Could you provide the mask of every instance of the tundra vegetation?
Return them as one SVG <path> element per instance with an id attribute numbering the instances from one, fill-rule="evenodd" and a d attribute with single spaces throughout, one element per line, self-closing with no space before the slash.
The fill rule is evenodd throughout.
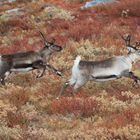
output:
<path id="1" fill-rule="evenodd" d="M 0 86 L 0 140 L 45 140 L 49 139 L 53 140 L 58 139 L 62 140 L 69 139 L 74 140 L 89 139 L 105 140 L 107 139 L 136 140 L 140 139 L 140 86 L 132 87 L 132 79 L 124 78 L 103 83 L 89 82 L 76 94 L 75 98 L 71 97 L 71 90 L 69 87 L 65 92 L 65 96 L 64 96 L 58 100 L 56 100 L 62 85 L 67 78 L 70 77 L 73 61 L 77 55 L 81 55 L 84 60 L 100 60 L 118 55 L 123 55 L 128 53 L 125 44 L 120 35 L 128 33 L 132 35 L 132 41 L 140 41 L 140 0 L 121 0 L 117 3 L 101 5 L 80 11 L 80 7 L 84 5 L 87 0 L 17 0 L 12 2 L 4 1 L 2 4 L 0 1 L 0 54 L 8 54 L 20 52 L 24 52 L 34 50 L 38 50 L 43 47 L 42 41 L 38 34 L 38 30 L 43 31 L 48 41 L 55 39 L 55 43 L 63 47 L 63 51 L 54 55 L 50 61 L 51 64 L 63 72 L 63 77 L 57 76 L 49 71 L 42 77 L 36 80 L 37 71 L 25 73 L 12 73 L 8 78 L 5 86 Z M 133 67 L 133 72 L 138 76 L 140 76 L 140 62 L 137 62 Z"/>

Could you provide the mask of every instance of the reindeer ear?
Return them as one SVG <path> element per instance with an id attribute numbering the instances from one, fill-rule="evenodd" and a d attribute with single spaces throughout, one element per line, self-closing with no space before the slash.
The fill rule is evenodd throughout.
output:
<path id="1" fill-rule="evenodd" d="M 130 41 L 131 37 L 131 35 L 129 33 L 126 38 L 127 41 Z"/>
<path id="2" fill-rule="evenodd" d="M 53 38 L 51 42 L 51 44 L 54 44 L 56 40 Z"/>
<path id="3" fill-rule="evenodd" d="M 47 47 L 47 49 L 50 45 L 51 44 L 46 41 L 45 43 L 45 47 Z"/>

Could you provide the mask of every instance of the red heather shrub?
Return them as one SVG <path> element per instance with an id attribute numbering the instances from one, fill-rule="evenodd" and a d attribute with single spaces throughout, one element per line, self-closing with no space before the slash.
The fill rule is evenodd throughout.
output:
<path id="1" fill-rule="evenodd" d="M 67 35 L 70 27 L 71 21 L 67 21 L 63 19 L 55 19 L 51 20 L 49 24 L 47 22 L 46 34 L 47 32 L 46 36 L 48 40 L 52 40 L 50 39 L 55 38 L 57 43 L 62 43 L 60 44 L 66 43 L 66 42 L 68 39 Z"/>
<path id="2" fill-rule="evenodd" d="M 64 19 L 60 19 L 56 18 L 56 19 L 51 20 L 51 25 L 50 23 L 51 30 L 68 30 L 70 28 L 70 24 L 73 22 L 65 20 Z"/>
<path id="3" fill-rule="evenodd" d="M 136 114 L 139 113 L 140 113 L 138 109 L 130 108 L 126 110 L 123 112 L 123 114 L 127 119 L 128 122 L 132 122 L 134 119 Z"/>
<path id="4" fill-rule="evenodd" d="M 24 89 L 15 90 L 17 89 L 13 90 L 12 89 L 10 96 L 9 94 L 7 98 L 9 99 L 9 102 L 17 107 L 19 107 L 25 104 L 26 104 L 26 103 L 29 99 L 29 97 L 27 93 Z"/>
<path id="5" fill-rule="evenodd" d="M 29 45 L 24 44 L 24 46 L 20 45 L 20 43 L 22 42 L 16 43 L 19 41 L 14 42 L 16 41 L 14 41 L 12 46 L 6 46 L 8 47 L 2 46 L 1 45 L 0 52 L 2 54 L 9 54 L 21 52 L 25 52 L 28 51 L 33 50 L 33 47 Z M 18 43 L 19 45 L 17 45 Z"/>
<path id="6" fill-rule="evenodd" d="M 7 24 L 7 26 L 17 27 L 23 29 L 23 30 L 27 30 L 31 28 L 28 24 L 27 21 L 23 20 L 15 19 L 11 19 L 13 20 L 9 20 Z"/>
<path id="7" fill-rule="evenodd" d="M 116 97 L 117 99 L 123 101 L 123 102 L 128 101 L 129 101 L 133 98 L 131 97 L 126 96 L 128 95 L 117 94 Z"/>
<path id="8" fill-rule="evenodd" d="M 96 10 L 99 12 L 105 12 L 107 15 L 115 17 L 118 16 L 116 17 L 125 16 L 123 17 L 131 16 L 135 16 L 139 17 L 140 15 L 140 7 L 139 9 L 140 5 L 140 0 L 132 0 L 134 1 L 128 0 L 120 0 L 117 4 L 117 2 L 115 3 L 103 5 L 96 7 Z M 124 11 L 126 11 L 126 15 L 125 12 L 123 16 L 122 14 L 123 10 Z"/>
<path id="9" fill-rule="evenodd" d="M 10 20 L 2 22 L 0 25 L 0 33 L 3 34 L 11 30 L 13 30 L 13 28 L 17 28 L 15 29 L 19 28 L 23 30 L 27 30 L 31 28 L 28 24 L 27 21 L 22 20 L 20 19 L 21 20 L 17 19 L 10 19 Z"/>
<path id="10" fill-rule="evenodd" d="M 52 114 L 63 114 L 61 115 L 74 114 L 75 116 L 79 116 L 88 117 L 94 115 L 99 111 L 99 102 L 98 102 L 95 100 L 91 98 L 61 98 L 60 100 L 56 100 L 52 101 L 51 106 L 50 104 L 50 109 Z"/>
<path id="11" fill-rule="evenodd" d="M 12 112 L 8 112 L 7 115 L 7 125 L 10 127 L 14 127 L 16 125 L 20 125 L 22 127 L 26 127 L 28 121 L 25 117 L 20 114 L 21 113 L 16 114 Z"/>
<path id="12" fill-rule="evenodd" d="M 19 3 L 31 2 L 33 0 L 24 1 L 26 0 L 17 0 L 18 4 Z"/>
<path id="13" fill-rule="evenodd" d="M 125 116 L 120 114 L 117 114 L 115 115 L 110 118 L 109 119 L 106 123 L 105 127 L 106 126 L 108 128 L 118 128 L 123 127 L 126 123 L 126 117 Z"/>
<path id="14" fill-rule="evenodd" d="M 13 53 L 13 47 L 11 46 L 9 47 L 1 46 L 0 51 L 1 54 L 11 54 L 12 51 Z"/>
<path id="15" fill-rule="evenodd" d="M 69 39 L 73 39 L 77 41 L 81 40 L 82 38 L 85 39 L 90 38 L 94 35 L 98 36 L 100 32 L 104 26 L 103 27 L 103 23 L 97 20 L 95 20 L 91 18 L 87 18 L 87 16 L 85 16 L 81 15 L 83 16 L 79 17 L 72 21 L 66 21 L 62 19 L 55 19 L 50 22 L 52 23 L 48 25 L 48 22 L 47 25 L 48 27 L 46 32 L 48 33 L 52 33 L 53 31 L 53 34 L 48 34 L 48 36 L 54 36 L 58 35 L 64 38 L 65 38 L 64 41 Z"/>
<path id="16" fill-rule="evenodd" d="M 0 12 L 6 11 L 7 10 L 12 8 L 8 5 L 2 5 L 4 6 L 0 6 Z"/>
<path id="17" fill-rule="evenodd" d="M 64 46 L 68 40 L 68 38 L 64 36 L 60 35 L 56 35 L 55 38 L 54 36 L 56 44 L 62 45 L 63 48 Z"/>
<path id="18" fill-rule="evenodd" d="M 81 39 L 88 39 L 92 37 L 94 34 L 94 36 L 98 36 L 100 33 L 103 27 L 103 26 L 102 22 L 91 20 L 93 19 L 84 19 L 86 20 L 82 19 L 84 20 L 76 20 L 71 26 L 69 30 L 68 37 L 69 38 L 71 38 L 77 41 L 79 41 Z"/>
<path id="19" fill-rule="evenodd" d="M 108 116 L 106 120 L 102 125 L 103 127 L 112 128 L 120 128 L 128 124 L 129 122 L 129 124 L 132 123 L 136 123 L 135 120 L 135 115 L 140 113 L 139 110 L 139 109 L 130 108 L 128 109 L 127 109 L 121 112 L 122 113 L 114 114 L 110 114 L 110 116 Z M 137 125 L 139 122 L 138 120 Z"/>

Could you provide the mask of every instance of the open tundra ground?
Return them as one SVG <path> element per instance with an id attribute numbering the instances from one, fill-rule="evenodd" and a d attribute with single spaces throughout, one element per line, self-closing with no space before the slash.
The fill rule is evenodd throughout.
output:
<path id="1" fill-rule="evenodd" d="M 79 8 L 84 5 L 87 0 L 18 0 L 10 3 L 6 1 L 0 3 L 0 54 L 7 54 L 32 50 L 37 50 L 44 46 L 38 32 L 39 30 L 43 32 L 48 40 L 55 38 L 57 44 L 62 45 L 64 51 L 54 54 L 50 62 L 50 63 L 57 68 L 63 71 L 63 78 L 49 72 L 46 72 L 45 76 L 39 79 L 35 78 L 37 73 L 36 71 L 32 72 L 11 74 L 7 80 L 6 86 L 0 86 L 0 140 L 92 140 L 140 140 L 140 84 L 133 88 L 132 84 L 132 80 L 125 78 L 120 79 L 103 83 L 89 82 L 81 89 L 73 99 L 71 96 L 71 88 L 67 89 L 64 97 L 60 98 L 60 100 L 56 100 L 62 85 L 66 78 L 70 77 L 71 69 L 73 61 L 78 54 L 85 60 L 99 60 L 111 57 L 117 55 L 121 55 L 128 54 L 124 42 L 119 35 L 123 35 L 127 33 L 131 33 L 133 44 L 136 40 L 140 41 L 140 0 L 121 0 L 117 3 L 102 5 L 83 10 Z M 134 73 L 140 77 L 140 61 L 133 68 Z"/>

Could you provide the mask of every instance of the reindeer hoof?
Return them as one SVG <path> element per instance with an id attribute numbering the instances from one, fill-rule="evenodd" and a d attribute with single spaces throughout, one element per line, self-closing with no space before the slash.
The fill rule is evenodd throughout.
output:
<path id="1" fill-rule="evenodd" d="M 37 75 L 36 78 L 41 78 L 43 76 L 41 75 Z"/>
<path id="2" fill-rule="evenodd" d="M 57 97 L 56 100 L 59 100 L 59 97 Z"/>
<path id="3" fill-rule="evenodd" d="M 36 78 L 41 78 L 38 76 L 36 76 Z"/>
<path id="4" fill-rule="evenodd" d="M 55 73 L 59 76 L 62 76 L 62 73 L 59 71 L 58 71 Z"/>
<path id="5" fill-rule="evenodd" d="M 138 85 L 138 81 L 134 81 L 132 84 L 132 87 L 137 87 Z"/>

